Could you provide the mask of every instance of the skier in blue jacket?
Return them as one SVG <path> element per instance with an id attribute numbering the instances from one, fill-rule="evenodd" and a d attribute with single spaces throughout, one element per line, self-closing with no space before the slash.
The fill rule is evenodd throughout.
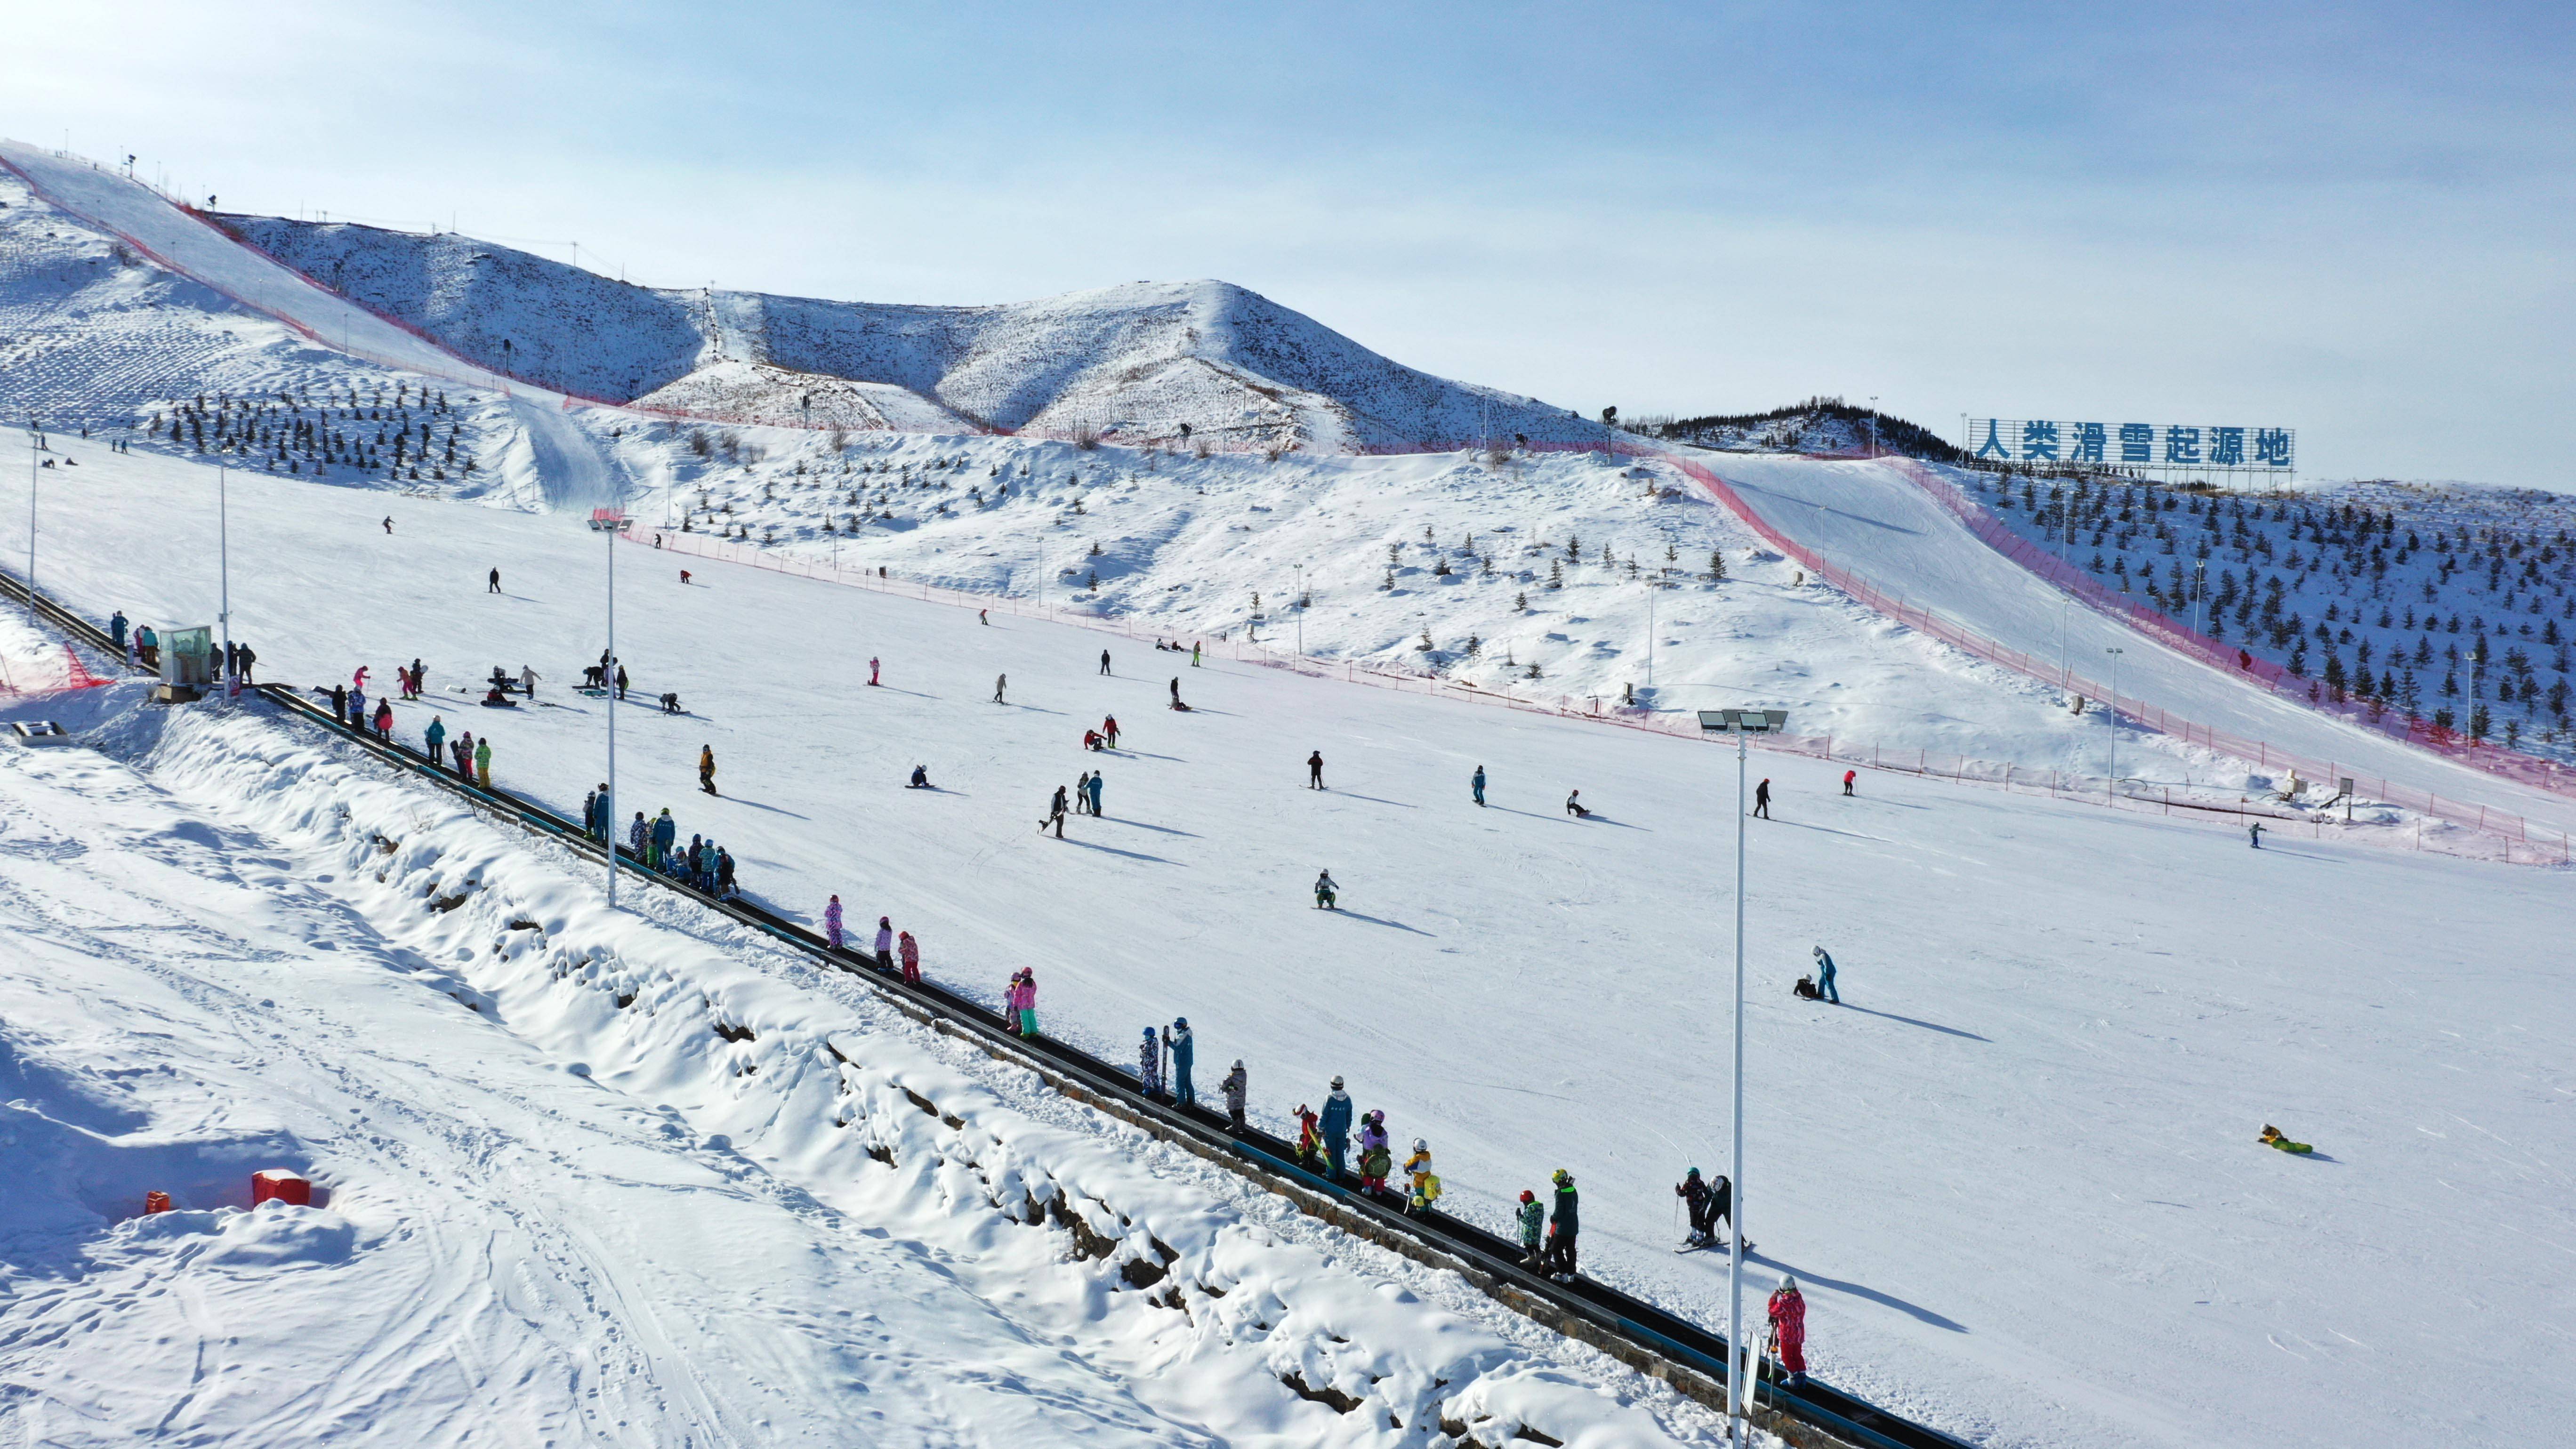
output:
<path id="1" fill-rule="evenodd" d="M 1818 964 L 1819 973 L 1817 983 L 1819 997 L 1834 1004 L 1841 1004 L 1835 985 L 1835 964 L 1828 952 L 1819 944 L 1814 947 L 1813 954 Z"/>
<path id="2" fill-rule="evenodd" d="M 1344 1079 L 1337 1075 L 1331 1080 L 1331 1090 L 1320 1116 L 1320 1126 L 1326 1152 L 1329 1178 L 1337 1180 L 1342 1173 L 1354 1110 L 1352 1099 L 1344 1089 Z"/>
<path id="3" fill-rule="evenodd" d="M 1195 1104 L 1195 1094 L 1191 1076 L 1195 1049 L 1194 1039 L 1186 1017 L 1178 1017 L 1166 1031 L 1164 1039 L 1170 1050 L 1173 1067 L 1173 1091 L 1176 1104 L 1188 1105 Z"/>

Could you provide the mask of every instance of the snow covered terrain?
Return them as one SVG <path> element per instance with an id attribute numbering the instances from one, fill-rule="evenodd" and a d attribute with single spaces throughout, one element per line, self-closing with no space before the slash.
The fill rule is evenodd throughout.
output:
<path id="1" fill-rule="evenodd" d="M 2576 758 L 2568 717 L 2569 644 L 2576 635 L 2576 509 L 2565 496 L 2527 490 L 2350 483 L 2303 489 L 2296 497 L 2230 498 L 2153 485 L 2085 480 L 2016 480 L 1965 472 L 1957 474 L 2007 524 L 2113 587 L 2316 682 L 2336 698 L 2374 699 L 2450 730 L 2563 759 Z"/>
<path id="2" fill-rule="evenodd" d="M 219 222 L 244 240 L 369 307 L 421 329 L 480 364 L 587 396 L 746 422 L 804 423 L 812 376 L 910 392 L 916 401 L 877 425 L 924 426 L 922 415 L 1044 435 L 1087 427 L 1126 440 L 1177 439 L 1182 424 L 1220 446 L 1325 450 L 1526 435 L 1539 439 L 1596 438 L 1601 430 L 1530 398 L 1432 377 L 1391 361 L 1270 300 L 1224 282 L 1133 283 L 1007 306 L 941 307 L 840 302 L 711 289 L 646 289 L 454 233 L 424 235 L 349 224 L 229 215 Z"/>
<path id="3" fill-rule="evenodd" d="M 2549 962 L 2563 874 L 2279 836 L 2258 856 L 2225 829 L 1866 771 L 1849 801 L 1824 765 L 1771 758 L 1780 820 L 1755 824 L 1750 1223 L 1765 1265 L 1807 1283 L 1819 1371 L 1902 1410 L 1997 1444 L 2347 1443 L 2392 1430 L 2448 1442 L 2527 1442 L 2566 1416 L 2567 1277 L 2528 1245 L 2568 1236 L 2567 1179 L 2543 1148 L 2576 1088 L 2554 1053 L 2576 1005 Z M 1255 1116 L 1277 1128 L 1336 1071 L 1406 1139 L 1429 1139 L 1457 1210 L 1489 1224 L 1560 1164 L 1586 1186 L 1590 1271 L 1710 1321 L 1724 1297 L 1717 1263 L 1670 1255 L 1672 1181 L 1722 1153 L 1725 1055 L 1717 1039 L 1732 786 L 1721 751 L 1694 743 L 1385 693 L 1106 640 L 1100 634 L 686 560 L 633 545 L 620 555 L 620 649 L 638 684 L 621 729 L 622 811 L 661 809 L 731 849 L 753 894 L 810 920 L 830 893 L 918 935 L 930 975 L 995 997 L 1010 969 L 1034 968 L 1049 1030 L 1114 1057 L 1144 1025 L 1187 1014 L 1210 1062 L 1247 1059 Z M 235 631 L 259 646 L 262 676 L 313 684 L 424 657 L 431 697 L 397 709 L 406 740 L 436 716 L 494 739 L 496 779 L 572 812 L 599 777 L 601 705 L 563 689 L 598 647 L 604 545 L 572 519 L 392 498 L 254 474 L 232 483 Z M 213 506 L 201 465 L 141 456 L 96 458 L 46 526 L 48 585 L 94 613 L 191 622 L 211 611 Z M 1031 829 L 1047 791 L 1092 768 L 1108 773 L 1104 819 L 1076 818 L 1061 844 Z M 483 711 L 457 689 L 495 664 L 541 673 L 537 709 Z M 1785 994 L 1816 942 L 1836 953 L 1847 1007 L 1809 1006 Z M 2433 1417 L 2413 1385 L 2431 1369 L 2478 1418 Z M 2269 1121 L 2325 1154 L 2295 1161 L 2252 1142 Z M 1346 888 L 1339 916 L 1314 911 L 1304 887 L 1324 867 Z M 1114 711 L 1122 749 L 1085 753 L 1079 732 Z M 720 798 L 695 790 L 699 747 L 714 747 Z M 1331 789 L 1306 790 L 1301 762 L 1316 749 Z M 1475 766 L 1490 772 L 1492 808 L 1466 800 Z M 1601 813 L 1576 822 L 1560 806 L 1574 787 Z M 668 689 L 694 713 L 667 717 L 647 701 Z M 921 763 L 938 790 L 900 788 Z M 1163 708 L 1175 677 L 1193 713 Z"/>
<path id="4" fill-rule="evenodd" d="M 159 711 L 129 684 L 51 704 L 84 734 L 76 747 L 0 749 L 0 912 L 16 950 L 0 956 L 0 1129 L 11 1176 L 0 1225 L 0 1433 L 49 1446 L 131 1442 L 138 1432 L 195 1442 L 465 1444 L 1092 1443 L 1505 1443 L 1525 1425 L 1577 1445 L 1706 1443 L 1711 1417 L 1666 1390 L 1493 1306 L 1457 1280 L 1333 1234 L 1215 1170 L 1051 1096 L 1028 1074 L 939 1036 L 715 918 L 665 899 L 610 916 L 560 855 L 253 710 Z M 250 1173 L 279 1166 L 314 1180 L 315 1206 L 247 1208 Z M 0 625 L 0 649 L 33 645 L 22 626 Z M 147 1216 L 146 1192 L 168 1192 L 174 1210 Z"/>

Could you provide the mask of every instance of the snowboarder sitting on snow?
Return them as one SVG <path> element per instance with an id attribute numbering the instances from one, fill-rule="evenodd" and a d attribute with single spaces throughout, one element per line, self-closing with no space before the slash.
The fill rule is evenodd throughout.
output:
<path id="1" fill-rule="evenodd" d="M 1338 887 L 1327 871 L 1320 873 L 1314 887 L 1317 909 L 1337 909 Z"/>
<path id="2" fill-rule="evenodd" d="M 1570 792 L 1565 805 L 1566 813 L 1578 818 L 1587 818 L 1593 812 L 1579 803 L 1579 789 Z"/>
<path id="3" fill-rule="evenodd" d="M 1088 751 L 1098 752 L 1104 748 L 1102 737 L 1097 731 L 1086 729 L 1082 739 L 1082 746 Z"/>
<path id="4" fill-rule="evenodd" d="M 1546 1212 L 1531 1190 L 1523 1190 L 1520 1195 L 1517 1217 L 1523 1251 L 1523 1266 L 1536 1266 L 1540 1258 L 1542 1233 Z"/>
<path id="5" fill-rule="evenodd" d="M 926 770 L 926 766 L 916 765 L 906 788 L 921 789 L 931 788 Z"/>
<path id="6" fill-rule="evenodd" d="M 2267 1124 L 2262 1130 L 2259 1140 L 2268 1145 L 2284 1152 L 2301 1155 L 2311 1154 L 2314 1150 L 2311 1144 L 2293 1141 L 2287 1138 L 2275 1127 Z"/>

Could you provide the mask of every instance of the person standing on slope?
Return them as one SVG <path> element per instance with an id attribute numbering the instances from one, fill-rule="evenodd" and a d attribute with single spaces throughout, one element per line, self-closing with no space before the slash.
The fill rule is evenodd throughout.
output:
<path id="1" fill-rule="evenodd" d="M 823 918 L 827 947 L 836 951 L 843 949 L 845 938 L 845 922 L 844 909 L 838 895 L 830 896 Z"/>
<path id="2" fill-rule="evenodd" d="M 872 656 L 868 662 L 869 672 L 868 685 L 874 687 L 880 684 L 880 660 L 876 657 Z"/>
<path id="3" fill-rule="evenodd" d="M 1757 785 L 1753 815 L 1758 818 L 1770 819 L 1769 809 L 1770 803 L 1770 780 L 1766 777 Z"/>
<path id="4" fill-rule="evenodd" d="M 1112 750 L 1116 749 L 1119 732 L 1118 723 L 1113 715 L 1106 716 L 1100 730 Z"/>
<path id="5" fill-rule="evenodd" d="M 1007 673 L 997 674 L 996 685 L 992 701 L 997 704 L 1004 704 L 1007 681 Z"/>
<path id="6" fill-rule="evenodd" d="M 531 666 L 523 664 L 521 675 L 522 694 L 533 703 L 535 696 L 535 687 L 540 678 Z"/>
<path id="7" fill-rule="evenodd" d="M 1091 773 L 1085 770 L 1078 778 L 1073 789 L 1074 813 L 1084 813 L 1088 808 Z"/>
<path id="8" fill-rule="evenodd" d="M 911 933 L 906 931 L 898 933 L 897 952 L 901 973 L 906 983 L 919 984 L 921 980 L 918 945 Z"/>
<path id="9" fill-rule="evenodd" d="M 1818 964 L 1817 990 L 1819 998 L 1834 1004 L 1841 1004 L 1835 984 L 1836 970 L 1834 961 L 1826 950 L 1819 944 L 1813 947 L 1813 956 Z"/>
<path id="10" fill-rule="evenodd" d="M 1337 909 L 1338 887 L 1327 870 L 1319 874 L 1314 887 L 1317 909 Z"/>
<path id="11" fill-rule="evenodd" d="M 2260 840 L 2264 828 L 2260 821 L 2254 821 L 2249 826 L 2249 847 L 2257 850 L 2261 849 Z"/>
<path id="12" fill-rule="evenodd" d="M 1039 1035 L 1037 1011 L 1037 989 L 1032 970 L 1024 967 L 1020 973 L 1020 1004 L 1018 1022 L 1021 1036 L 1034 1039 Z"/>
<path id="13" fill-rule="evenodd" d="M 1165 1032 L 1165 1042 L 1171 1053 L 1174 1101 L 1179 1105 L 1195 1105 L 1196 1099 L 1192 1077 L 1195 1049 L 1194 1037 L 1185 1016 L 1177 1018 Z"/>
<path id="14" fill-rule="evenodd" d="M 1539 1265 L 1542 1251 L 1542 1235 L 1546 1214 L 1544 1206 L 1539 1203 L 1533 1191 L 1525 1189 L 1519 1195 L 1517 1219 L 1523 1251 L 1522 1266 L 1535 1267 Z"/>
<path id="15" fill-rule="evenodd" d="M 1711 1242 L 1713 1234 L 1709 1188 L 1702 1178 L 1700 1169 L 1694 1166 L 1688 1169 L 1685 1179 L 1674 1189 L 1677 1196 L 1683 1198 L 1686 1204 L 1691 1231 L 1685 1241 L 1684 1247 L 1705 1247 Z"/>
<path id="16" fill-rule="evenodd" d="M 1843 779 L 1843 795 L 1847 797 L 1855 796 L 1856 769 L 1847 769 Z"/>
<path id="17" fill-rule="evenodd" d="M 1779 1286 L 1770 1296 L 1766 1307 L 1773 1347 L 1783 1368 L 1788 1371 L 1787 1383 L 1792 1387 L 1803 1387 L 1806 1382 L 1804 1349 L 1805 1331 L 1805 1304 L 1793 1276 L 1784 1274 Z"/>
<path id="18" fill-rule="evenodd" d="M 1353 1115 L 1353 1103 L 1345 1089 L 1343 1078 L 1337 1075 L 1331 1079 L 1330 1091 L 1320 1117 L 1321 1138 L 1326 1160 L 1328 1181 L 1338 1182 L 1343 1173 Z"/>
<path id="19" fill-rule="evenodd" d="M 491 786 L 491 768 L 492 750 L 487 735 L 477 739 L 474 756 L 477 780 L 480 787 L 488 791 Z M 389 727 L 391 718 L 389 706 L 384 706 L 384 719 Z"/>
<path id="20" fill-rule="evenodd" d="M 1111 652 L 1105 648 L 1100 655 L 1100 675 L 1107 676 L 1111 674 Z"/>
<path id="21" fill-rule="evenodd" d="M 1248 1091 L 1248 1075 L 1243 1059 L 1236 1059 L 1227 1075 L 1221 1080 L 1220 1088 L 1228 1115 L 1231 1130 L 1239 1134 L 1246 1130 L 1246 1111 Z"/>
<path id="22" fill-rule="evenodd" d="M 425 730 L 426 753 L 432 767 L 436 768 L 442 761 L 443 744 L 447 733 L 441 718 L 435 716 Z"/>
<path id="23" fill-rule="evenodd" d="M 698 771 L 702 792 L 712 795 L 718 795 L 714 782 L 716 767 L 711 744 L 703 744 L 700 759 L 698 763 Z"/>
<path id="24" fill-rule="evenodd" d="M 629 685 L 629 678 L 627 670 L 620 661 L 615 667 L 614 682 L 615 699 L 622 702 L 627 696 Z"/>
<path id="25" fill-rule="evenodd" d="M 1320 790 L 1325 788 L 1323 780 L 1323 762 L 1319 750 L 1312 753 L 1307 763 L 1310 774 L 1310 788 Z"/>
<path id="26" fill-rule="evenodd" d="M 895 964 L 892 956 L 893 932 L 888 917 L 881 915 L 874 943 L 874 960 L 879 969 L 893 971 Z"/>
<path id="27" fill-rule="evenodd" d="M 1101 772 L 1093 772 L 1088 787 L 1088 796 L 1089 814 L 1098 818 L 1102 812 L 1101 807 L 1102 797 L 1105 781 L 1105 774 Z"/>
<path id="28" fill-rule="evenodd" d="M 1061 785 L 1055 788 L 1049 807 L 1039 824 L 1040 833 L 1044 833 L 1051 823 L 1058 839 L 1062 839 L 1067 805 L 1067 790 Z"/>
<path id="29" fill-rule="evenodd" d="M 1486 775 L 1484 768 L 1479 764 L 1471 778 L 1471 790 L 1474 803 L 1481 807 L 1486 805 L 1485 795 Z"/>
<path id="30" fill-rule="evenodd" d="M 487 592 L 495 594 L 501 593 L 500 574 L 496 567 L 490 570 Z"/>
<path id="31" fill-rule="evenodd" d="M 1159 1097 L 1163 1090 L 1162 1073 L 1163 1045 L 1154 1026 L 1148 1025 L 1142 1029 L 1138 1060 L 1139 1064 L 1140 1090 L 1149 1098 Z"/>
<path id="32" fill-rule="evenodd" d="M 1552 1174 L 1554 1201 L 1546 1248 L 1542 1266 L 1557 1282 L 1571 1282 L 1577 1273 L 1578 1196 L 1573 1176 L 1561 1167 Z"/>

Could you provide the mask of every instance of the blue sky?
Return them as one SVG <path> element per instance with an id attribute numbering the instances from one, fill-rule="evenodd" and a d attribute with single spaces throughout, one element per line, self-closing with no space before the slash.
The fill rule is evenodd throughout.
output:
<path id="1" fill-rule="evenodd" d="M 1955 435 L 1963 414 L 2295 426 L 2314 474 L 2468 479 L 2570 488 L 2570 248 L 2576 144 L 2568 6 L 1032 6 L 279 4 L 66 6 L 16 16 L 0 62 L 0 132 L 139 164 L 233 208 L 445 225 L 644 280 L 889 301 L 994 302 L 1142 278 L 1220 277 L 1255 288 L 1407 363 L 1580 407 L 1642 413 L 1756 409 L 1822 392 L 1867 399 Z"/>

